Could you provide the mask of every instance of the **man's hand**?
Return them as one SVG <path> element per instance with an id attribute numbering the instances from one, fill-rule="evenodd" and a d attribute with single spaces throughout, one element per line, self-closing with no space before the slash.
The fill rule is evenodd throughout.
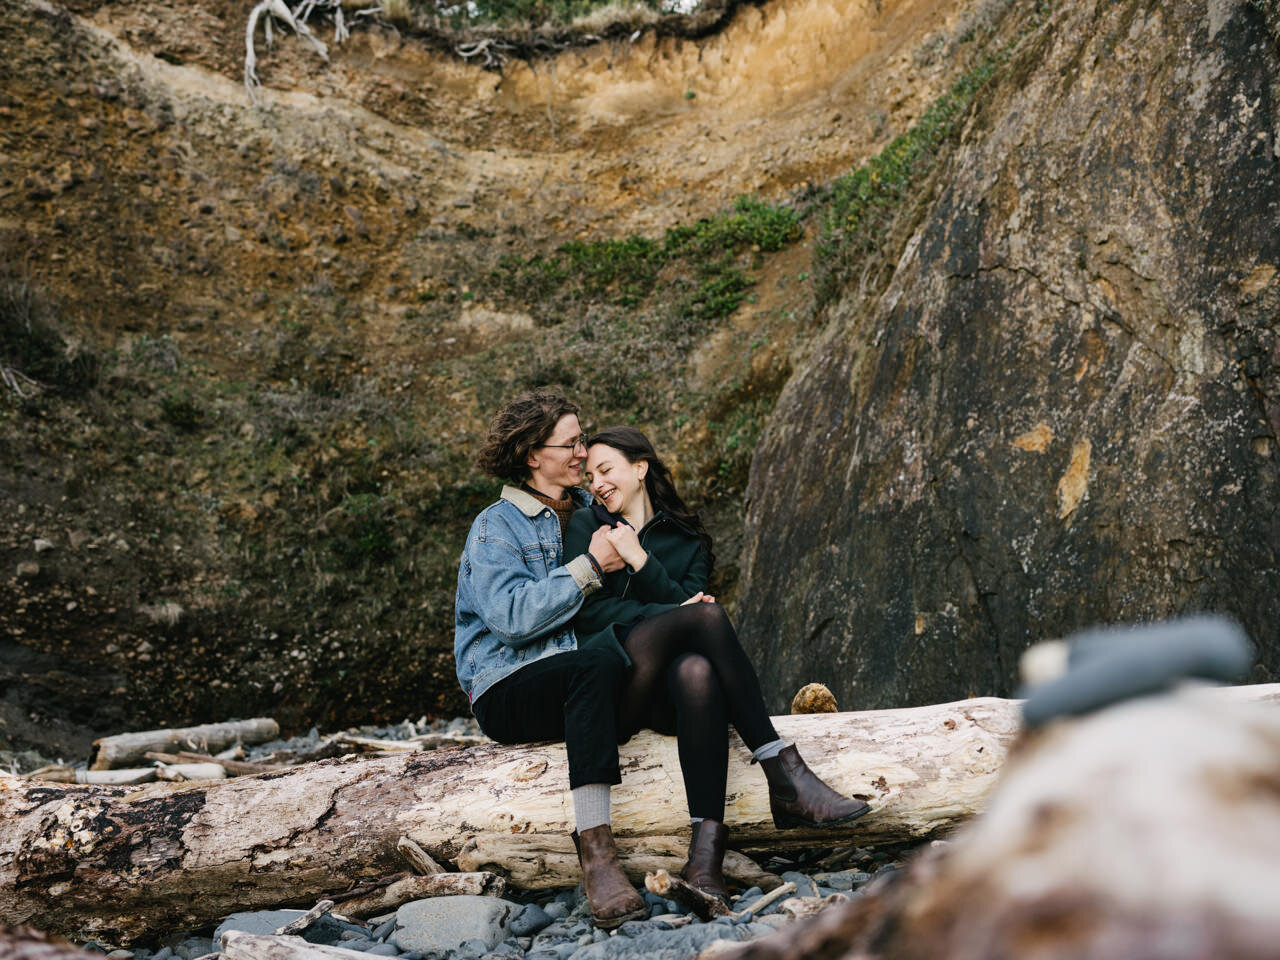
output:
<path id="1" fill-rule="evenodd" d="M 607 536 L 610 528 L 606 526 L 600 526 L 592 535 L 589 545 L 588 550 L 604 572 L 614 572 L 622 569 L 625 565 L 623 560 Z"/>
<path id="2" fill-rule="evenodd" d="M 618 523 L 614 528 L 610 529 L 605 528 L 607 538 L 628 565 L 634 570 L 639 570 L 647 560 L 648 554 L 640 544 L 636 531 L 627 523 Z"/>

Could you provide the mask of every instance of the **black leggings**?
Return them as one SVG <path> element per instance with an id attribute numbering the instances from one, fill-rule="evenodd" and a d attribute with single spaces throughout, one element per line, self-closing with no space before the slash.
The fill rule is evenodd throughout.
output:
<path id="1" fill-rule="evenodd" d="M 626 636 L 623 644 L 634 665 L 619 698 L 617 735 L 624 741 L 643 727 L 676 737 L 690 815 L 723 822 L 728 760 L 727 725 L 732 723 L 748 748 L 753 750 L 778 738 L 765 704 L 757 676 L 723 608 L 711 602 L 685 605 L 637 623 Z"/>

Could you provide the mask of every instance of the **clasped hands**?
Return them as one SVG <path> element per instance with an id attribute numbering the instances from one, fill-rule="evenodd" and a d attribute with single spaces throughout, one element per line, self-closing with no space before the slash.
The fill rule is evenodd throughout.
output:
<path id="1" fill-rule="evenodd" d="M 604 572 L 613 572 L 621 569 L 625 565 L 636 571 L 643 567 L 649 556 L 640 543 L 635 529 L 628 524 L 620 522 L 615 527 L 600 525 L 593 534 L 588 548 L 590 553 Z M 699 592 L 682 603 L 715 602 L 715 597 Z"/>

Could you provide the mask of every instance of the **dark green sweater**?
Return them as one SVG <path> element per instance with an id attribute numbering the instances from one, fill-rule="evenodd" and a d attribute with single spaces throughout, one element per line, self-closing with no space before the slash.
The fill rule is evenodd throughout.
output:
<path id="1" fill-rule="evenodd" d="M 573 622 L 579 649 L 596 644 L 607 644 L 617 649 L 629 662 L 618 641 L 617 630 L 641 619 L 651 617 L 676 607 L 707 587 L 709 571 L 708 555 L 697 535 L 683 524 L 664 513 L 657 513 L 637 534 L 649 557 L 638 572 L 628 568 L 603 575 L 604 588 L 587 597 Z M 601 524 L 590 508 L 577 510 L 570 519 L 564 547 L 566 556 L 577 556 L 587 551 L 591 536 Z"/>

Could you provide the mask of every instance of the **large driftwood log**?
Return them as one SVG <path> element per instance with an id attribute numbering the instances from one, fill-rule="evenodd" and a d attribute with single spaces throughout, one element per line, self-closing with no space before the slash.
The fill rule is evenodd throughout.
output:
<path id="1" fill-rule="evenodd" d="M 0 921 L 124 943 L 166 928 L 204 925 L 236 910 L 310 903 L 403 870 L 397 841 L 407 835 L 438 860 L 458 860 L 463 850 L 504 839 L 568 835 L 573 822 L 563 744 L 511 747 L 494 745 L 381 759 L 339 758 L 267 774 L 188 786 L 162 784 L 131 788 L 62 786 L 0 776 Z M 727 816 L 735 846 L 767 848 L 917 838 L 943 830 L 982 808 L 1018 729 L 1018 702 L 986 698 L 911 709 L 777 718 L 780 734 L 795 741 L 812 766 L 839 789 L 869 798 L 873 813 L 845 828 L 830 832 L 775 831 L 762 778 L 740 741 L 732 739 Z M 688 835 L 675 739 L 644 733 L 622 748 L 623 784 L 614 791 L 613 819 L 626 853 L 654 838 Z M 1231 690 L 1233 696 L 1280 699 L 1279 685 Z M 511 882 L 534 886 L 539 879 L 512 871 Z"/>
<path id="2" fill-rule="evenodd" d="M 278 737 L 279 730 L 275 720 L 268 718 L 256 718 L 250 720 L 201 725 L 195 727 L 134 732 L 102 738 L 93 743 L 97 750 L 91 770 L 106 770 L 136 764 L 140 765 L 149 751 L 171 753 L 181 750 L 196 750 L 206 753 L 213 753 L 238 742 L 261 743 Z"/>
<path id="3" fill-rule="evenodd" d="M 1185 690 L 1172 696 L 1138 700 L 1057 725 L 1026 741 L 1011 762 L 983 815 L 955 833 L 951 842 L 914 859 L 907 870 L 872 881 L 852 902 L 766 939 L 726 950 L 719 960 L 890 960 L 942 957 L 963 960 L 1033 956 L 1042 960 L 1275 960 L 1280 950 L 1280 711 Z"/>

